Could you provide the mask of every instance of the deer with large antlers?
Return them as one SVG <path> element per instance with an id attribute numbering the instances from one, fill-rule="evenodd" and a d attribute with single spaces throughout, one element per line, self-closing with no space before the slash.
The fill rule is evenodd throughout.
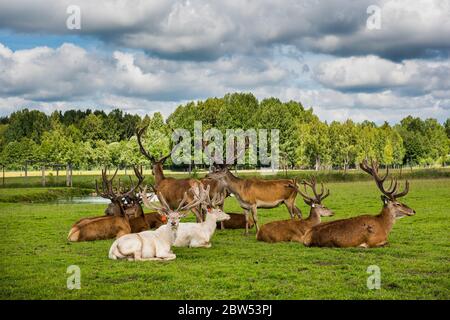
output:
<path id="1" fill-rule="evenodd" d="M 225 195 L 216 194 L 212 199 L 210 198 L 209 185 L 205 189 L 201 188 L 201 194 L 204 194 L 202 204 L 206 212 L 206 217 L 204 222 L 200 223 L 180 223 L 178 229 L 177 235 L 174 246 L 179 247 L 202 247 L 207 248 L 211 247 L 211 239 L 216 229 L 216 223 L 230 219 L 230 216 L 225 213 L 219 207 L 223 202 Z"/>
<path id="2" fill-rule="evenodd" d="M 153 231 L 146 231 L 138 233 L 125 235 L 115 241 L 112 245 L 109 252 L 109 258 L 114 260 L 119 259 L 127 259 L 133 261 L 156 260 L 173 260 L 177 256 L 170 250 L 175 241 L 179 224 L 181 218 L 185 216 L 185 212 L 201 204 L 205 195 L 201 194 L 189 203 L 187 191 L 185 193 L 182 200 L 174 211 L 169 205 L 162 194 L 158 192 L 156 193 L 160 202 L 159 206 L 149 201 L 147 195 L 146 188 L 141 193 L 142 199 L 145 205 L 157 211 L 168 219 L 166 224 Z M 198 190 L 192 190 L 196 195 Z"/>
<path id="3" fill-rule="evenodd" d="M 292 220 L 296 216 L 301 219 L 301 213 L 300 209 L 296 207 L 295 203 L 297 192 L 293 185 L 293 179 L 278 179 L 268 180 L 255 178 L 243 179 L 232 174 L 228 167 L 228 164 L 219 164 L 220 159 L 215 159 L 214 171 L 207 174 L 207 178 L 218 180 L 222 182 L 230 193 L 234 194 L 245 214 L 247 222 L 248 222 L 249 212 L 251 212 L 257 233 L 259 229 L 257 213 L 257 208 L 275 208 L 282 204 L 286 205 Z M 231 160 L 226 159 L 228 163 L 233 163 L 238 156 L 236 156 Z M 245 234 L 248 234 L 248 223 L 247 224 Z"/>
<path id="4" fill-rule="evenodd" d="M 202 184 L 199 180 L 191 178 L 177 179 L 165 176 L 163 170 L 163 164 L 172 153 L 157 159 L 148 152 L 143 145 L 142 140 L 142 136 L 148 127 L 144 127 L 136 131 L 137 140 L 140 148 L 140 152 L 148 159 L 149 159 L 152 165 L 152 173 L 155 179 L 155 186 L 160 194 L 165 198 L 170 207 L 177 207 L 183 199 L 186 193 L 189 201 L 192 202 L 194 199 L 194 191 L 198 192 Z M 191 209 L 194 213 L 198 222 L 202 221 L 202 215 L 199 208 L 192 207 Z"/>
<path id="5" fill-rule="evenodd" d="M 84 218 L 76 222 L 72 227 L 68 236 L 68 241 L 87 241 L 116 238 L 131 232 L 138 232 L 149 229 L 149 225 L 137 198 L 136 197 L 136 191 L 144 179 L 141 173 L 135 168 L 134 170 L 139 182 L 135 185 L 131 182 L 130 191 L 114 190 L 113 185 L 113 181 L 116 176 L 118 169 L 109 180 L 106 174 L 106 169 L 102 170 L 102 190 L 99 190 L 98 182 L 96 180 L 96 188 L 97 194 L 112 201 L 105 211 L 105 216 L 98 217 Z"/>
<path id="6" fill-rule="evenodd" d="M 372 161 L 370 167 L 366 159 L 360 165 L 361 169 L 369 174 L 373 177 L 378 188 L 383 194 L 381 198 L 383 205 L 381 213 L 375 216 L 371 215 L 363 215 L 347 219 L 337 220 L 319 224 L 307 231 L 304 238 L 304 244 L 307 246 L 332 247 L 361 247 L 368 248 L 385 246 L 388 242 L 388 236 L 396 220 L 406 216 L 411 216 L 415 214 L 415 211 L 404 204 L 396 200 L 406 195 L 409 190 L 409 182 L 405 181 L 405 188 L 402 192 L 398 192 L 398 183 L 396 179 L 392 179 L 388 188 L 384 188 L 384 183 L 389 173 L 388 168 L 383 178 L 379 175 L 377 162 Z"/>
<path id="7" fill-rule="evenodd" d="M 312 177 L 310 181 L 303 180 L 302 182 L 305 191 L 303 192 L 298 184 L 294 186 L 299 194 L 303 197 L 304 202 L 311 207 L 309 217 L 303 220 L 292 219 L 290 220 L 276 221 L 265 224 L 261 227 L 257 234 L 257 240 L 267 242 L 288 242 L 290 241 L 303 243 L 303 239 L 306 232 L 308 230 L 321 222 L 321 217 L 328 217 L 333 215 L 332 211 L 322 204 L 322 202 L 329 194 L 329 189 L 325 192 L 323 184 L 321 184 L 321 190 L 319 193 L 316 188 L 316 179 Z M 309 195 L 306 190 L 307 185 L 313 192 L 313 196 Z"/>

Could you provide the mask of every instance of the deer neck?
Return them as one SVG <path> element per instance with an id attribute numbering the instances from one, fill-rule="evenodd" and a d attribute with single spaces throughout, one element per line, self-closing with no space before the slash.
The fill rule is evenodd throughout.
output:
<path id="1" fill-rule="evenodd" d="M 306 219 L 304 220 L 308 222 L 308 224 L 315 225 L 319 224 L 321 222 L 321 218 L 320 215 L 316 209 L 316 208 L 311 207 L 309 217 Z"/>
<path id="2" fill-rule="evenodd" d="M 240 194 L 241 192 L 241 183 L 243 180 L 235 176 L 229 171 L 228 170 L 223 180 L 227 188 L 234 194 Z"/>
<path id="3" fill-rule="evenodd" d="M 165 179 L 165 177 L 163 171 L 163 167 L 161 163 L 157 163 L 153 164 L 153 170 L 155 178 L 155 184 L 157 184 L 161 181 Z"/>
<path id="4" fill-rule="evenodd" d="M 215 216 L 215 215 L 207 213 L 205 221 L 203 223 L 204 226 L 211 236 L 213 234 L 216 228 L 216 225 L 217 219 Z"/>
<path id="5" fill-rule="evenodd" d="M 388 233 L 390 232 L 395 222 L 395 217 L 394 213 L 391 208 L 390 210 L 388 207 L 384 206 L 382 209 L 381 213 L 377 216 L 384 228 L 387 232 Z"/>
<path id="6" fill-rule="evenodd" d="M 174 230 L 170 225 L 166 224 L 164 229 L 161 230 L 163 230 L 162 234 L 162 238 L 166 241 L 170 243 L 170 245 L 171 247 L 174 243 L 177 236 L 177 229 Z"/>

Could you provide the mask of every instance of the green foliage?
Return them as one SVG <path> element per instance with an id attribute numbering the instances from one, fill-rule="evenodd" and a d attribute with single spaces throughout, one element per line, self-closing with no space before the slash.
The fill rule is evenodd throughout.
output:
<path id="1" fill-rule="evenodd" d="M 368 121 L 357 124 L 350 120 L 343 122 L 334 121 L 330 124 L 320 121 L 311 108 L 307 110 L 297 101 L 282 102 L 274 97 L 258 101 L 252 93 L 232 93 L 220 98 L 209 98 L 203 101 L 191 102 L 179 106 L 165 121 L 160 112 L 140 117 L 115 109 L 107 114 L 103 111 L 81 110 L 55 111 L 49 117 L 40 111 L 26 109 L 16 112 L 0 121 L 0 163 L 11 169 L 20 169 L 27 162 L 38 164 L 53 163 L 70 164 L 77 168 L 97 168 L 101 166 L 111 166 L 128 167 L 135 164 L 148 164 L 148 160 L 141 155 L 134 134 L 138 126 L 149 125 L 143 142 L 152 155 L 157 158 L 168 153 L 172 146 L 171 131 L 180 128 L 187 129 L 193 135 L 195 121 L 202 121 L 203 131 L 215 127 L 225 134 L 227 129 L 267 129 L 270 136 L 270 129 L 279 129 L 281 163 L 284 168 L 345 169 L 354 168 L 364 158 L 378 159 L 383 165 L 394 166 L 404 165 L 445 166 L 450 160 L 450 118 L 442 125 L 434 119 L 423 120 L 409 116 L 393 127 L 386 123 L 380 126 Z"/>

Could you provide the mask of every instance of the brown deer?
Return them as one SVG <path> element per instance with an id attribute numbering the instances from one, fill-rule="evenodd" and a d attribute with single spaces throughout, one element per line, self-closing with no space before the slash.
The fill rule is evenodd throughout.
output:
<path id="1" fill-rule="evenodd" d="M 276 221 L 265 224 L 261 227 L 257 234 L 257 240 L 267 242 L 288 242 L 290 241 L 303 243 L 303 239 L 306 232 L 308 230 L 321 222 L 321 216 L 328 217 L 333 215 L 332 211 L 322 204 L 322 201 L 330 194 L 328 188 L 325 193 L 323 184 L 321 184 L 321 192 L 319 193 L 316 189 L 316 179 L 312 177 L 310 181 L 303 180 L 302 183 L 305 188 L 305 193 L 302 192 L 300 186 L 295 186 L 298 193 L 302 196 L 305 203 L 310 206 L 310 214 L 308 218 L 303 220 L 292 219 L 290 220 Z M 306 186 L 309 186 L 313 192 L 314 196 L 309 196 L 306 190 Z"/>
<path id="2" fill-rule="evenodd" d="M 185 193 L 187 193 L 189 202 L 194 202 L 194 195 L 192 190 L 199 190 L 201 183 L 199 180 L 191 178 L 177 179 L 165 176 L 163 170 L 163 165 L 166 160 L 171 154 L 171 153 L 163 157 L 158 160 L 145 149 L 142 143 L 142 136 L 147 128 L 147 126 L 136 131 L 137 140 L 140 148 L 140 152 L 148 159 L 149 159 L 152 165 L 152 173 L 155 179 L 155 187 L 158 191 L 165 199 L 170 207 L 175 208 L 179 205 L 183 198 Z M 191 212 L 192 210 L 196 216 L 197 222 L 203 221 L 200 208 L 191 207 Z"/>
<path id="3" fill-rule="evenodd" d="M 117 173 L 117 169 L 111 180 L 106 177 L 106 170 L 102 170 L 102 191 L 99 190 L 98 183 L 96 180 L 96 190 L 98 195 L 111 200 L 111 204 L 104 212 L 108 214 L 100 217 L 86 218 L 77 221 L 72 227 L 68 236 L 68 241 L 87 241 L 116 238 L 131 232 L 138 232 L 149 229 L 149 227 L 142 209 L 138 203 L 132 210 L 132 216 L 126 212 L 125 205 L 122 199 L 134 199 L 136 191 L 144 179 L 140 173 L 135 167 L 135 173 L 138 178 L 137 184 L 131 187 L 128 192 L 124 192 L 114 191 L 112 182 Z"/>
<path id="4" fill-rule="evenodd" d="M 217 228 L 222 229 L 241 229 L 245 228 L 247 223 L 245 214 L 239 213 L 232 213 L 226 212 L 230 217 L 230 219 L 225 221 L 219 222 L 217 224 Z M 248 222 L 248 227 L 249 229 L 253 228 L 254 224 L 253 220 L 250 215 Z"/>
<path id="5" fill-rule="evenodd" d="M 296 215 L 301 219 L 301 211 L 296 207 L 295 203 L 297 192 L 293 186 L 294 180 L 290 179 L 277 179 L 269 180 L 254 178 L 244 179 L 237 177 L 230 172 L 227 164 L 219 165 L 214 165 L 214 171 L 209 173 L 206 177 L 222 181 L 230 193 L 234 194 L 245 214 L 247 222 L 250 210 L 257 230 L 259 230 L 257 214 L 257 208 L 275 208 L 282 204 L 286 205 L 292 220 Z M 245 234 L 248 234 L 248 222 L 247 224 Z M 234 162 L 234 158 L 230 163 Z"/>
<path id="6" fill-rule="evenodd" d="M 330 247 L 361 247 L 368 248 L 385 246 L 388 242 L 388 236 L 396 220 L 403 217 L 415 215 L 415 211 L 404 204 L 397 201 L 397 199 L 406 195 L 409 190 L 409 182 L 406 180 L 405 188 L 402 192 L 398 192 L 398 184 L 396 179 L 392 179 L 389 187 L 385 189 L 384 184 L 389 172 L 388 168 L 383 178 L 379 176 L 377 162 L 373 161 L 370 167 L 365 159 L 360 165 L 361 169 L 370 174 L 374 179 L 378 188 L 384 194 L 380 197 L 383 203 L 383 207 L 380 214 L 376 215 L 363 215 L 351 218 L 322 223 L 313 227 L 305 234 L 304 243 L 307 246 Z"/>

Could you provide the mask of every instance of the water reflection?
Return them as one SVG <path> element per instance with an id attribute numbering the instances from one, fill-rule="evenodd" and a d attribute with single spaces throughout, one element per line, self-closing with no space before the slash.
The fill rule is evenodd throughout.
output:
<path id="1" fill-rule="evenodd" d="M 75 197 L 64 199 L 60 199 L 56 202 L 61 203 L 73 203 L 92 204 L 109 204 L 111 200 L 96 196 L 86 196 L 84 197 Z"/>

